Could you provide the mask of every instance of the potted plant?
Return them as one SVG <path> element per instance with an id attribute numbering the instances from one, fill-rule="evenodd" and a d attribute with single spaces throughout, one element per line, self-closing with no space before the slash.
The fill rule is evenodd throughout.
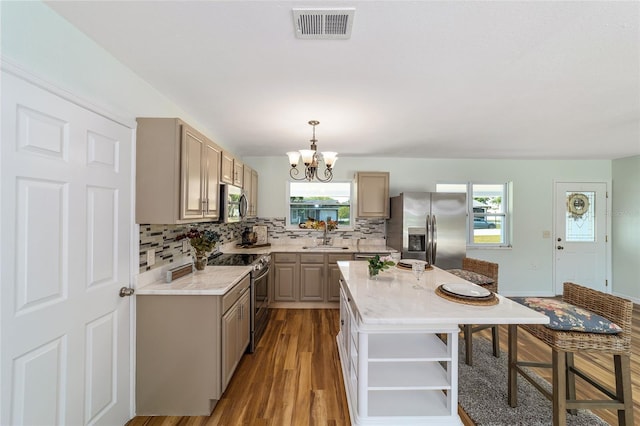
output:
<path id="1" fill-rule="evenodd" d="M 194 263 L 197 270 L 204 270 L 207 263 L 208 252 L 212 251 L 220 240 L 220 234 L 214 231 L 206 230 L 201 231 L 196 228 L 193 228 L 186 233 L 180 235 L 175 239 L 178 241 L 189 237 L 189 241 L 195 252 Z"/>
<path id="2" fill-rule="evenodd" d="M 376 278 L 380 272 L 389 268 L 395 265 L 395 262 L 390 258 L 392 257 L 386 256 L 381 258 L 379 255 L 376 255 L 368 260 L 368 274 L 370 278 Z"/>

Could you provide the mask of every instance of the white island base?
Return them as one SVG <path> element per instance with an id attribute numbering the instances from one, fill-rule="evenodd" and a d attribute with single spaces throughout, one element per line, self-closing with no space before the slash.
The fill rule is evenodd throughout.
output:
<path id="1" fill-rule="evenodd" d="M 341 274 L 340 287 L 340 314 L 341 326 L 337 340 L 352 425 L 462 425 L 458 413 L 458 324 L 548 324 L 549 317 L 498 295 L 498 304 L 487 306 L 477 306 L 445 300 L 435 293 L 438 286 L 444 283 L 464 283 L 471 286 L 476 286 L 436 267 L 427 271 L 418 282 L 410 272 L 392 267 L 376 280 L 369 279 L 366 261 L 338 261 Z"/>
<path id="2" fill-rule="evenodd" d="M 352 425 L 462 425 L 457 412 L 457 389 L 458 325 L 429 327 L 404 325 L 400 326 L 378 325 L 365 327 L 358 324 L 350 300 L 342 291 L 341 297 L 341 329 L 337 337 L 344 382 Z M 445 336 L 444 341 L 439 336 Z"/>

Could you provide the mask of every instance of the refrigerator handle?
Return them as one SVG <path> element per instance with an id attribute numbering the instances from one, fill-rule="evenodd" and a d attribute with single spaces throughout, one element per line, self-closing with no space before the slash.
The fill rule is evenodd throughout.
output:
<path id="1" fill-rule="evenodd" d="M 427 214 L 426 218 L 425 229 L 425 259 L 428 265 L 432 264 L 431 263 L 432 250 L 431 229 L 431 215 Z"/>
<path id="2" fill-rule="evenodd" d="M 436 262 L 437 246 L 437 242 L 438 238 L 437 227 L 436 216 L 432 215 L 431 235 L 432 247 L 432 260 L 431 262 L 434 266 Z"/>

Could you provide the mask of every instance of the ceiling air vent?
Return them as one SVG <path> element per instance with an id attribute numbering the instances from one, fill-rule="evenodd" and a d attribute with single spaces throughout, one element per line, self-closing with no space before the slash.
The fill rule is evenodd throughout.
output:
<path id="1" fill-rule="evenodd" d="M 296 37 L 306 39 L 350 39 L 351 31 L 355 10 L 355 8 L 294 8 L 293 13 Z"/>

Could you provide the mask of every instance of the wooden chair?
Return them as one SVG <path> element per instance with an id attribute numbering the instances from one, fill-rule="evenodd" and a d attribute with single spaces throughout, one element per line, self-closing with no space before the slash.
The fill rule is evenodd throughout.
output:
<path id="1" fill-rule="evenodd" d="M 517 403 L 517 374 L 521 374 L 548 398 L 553 402 L 553 426 L 566 426 L 566 411 L 574 415 L 577 409 L 603 408 L 616 409 L 618 413 L 618 425 L 634 426 L 630 363 L 632 318 L 633 302 L 568 282 L 564 284 L 563 301 L 587 310 L 601 316 L 618 325 L 623 330 L 617 334 L 598 334 L 594 333 L 553 330 L 542 325 L 509 325 L 509 361 L 508 398 L 510 406 L 515 407 Z M 613 355 L 616 386 L 615 392 L 574 366 L 573 353 L 599 352 Z M 517 356 L 517 332 L 519 326 L 551 347 L 552 351 L 552 364 L 518 361 Z M 604 400 L 576 400 L 575 383 L 576 374 L 609 398 Z M 552 367 L 552 392 L 548 391 L 536 383 L 527 372 L 520 367 Z"/>
<path id="2" fill-rule="evenodd" d="M 470 271 L 484 276 L 491 279 L 493 282 L 489 284 L 483 284 L 479 282 L 475 283 L 495 293 L 498 293 L 498 276 L 499 264 L 472 258 L 463 257 L 462 267 L 463 271 Z M 464 324 L 462 327 L 465 344 L 465 364 L 473 366 L 472 352 L 473 348 L 473 333 L 489 328 L 492 329 L 493 356 L 500 357 L 499 340 L 499 330 L 497 325 L 488 324 L 486 325 L 468 325 Z"/>

